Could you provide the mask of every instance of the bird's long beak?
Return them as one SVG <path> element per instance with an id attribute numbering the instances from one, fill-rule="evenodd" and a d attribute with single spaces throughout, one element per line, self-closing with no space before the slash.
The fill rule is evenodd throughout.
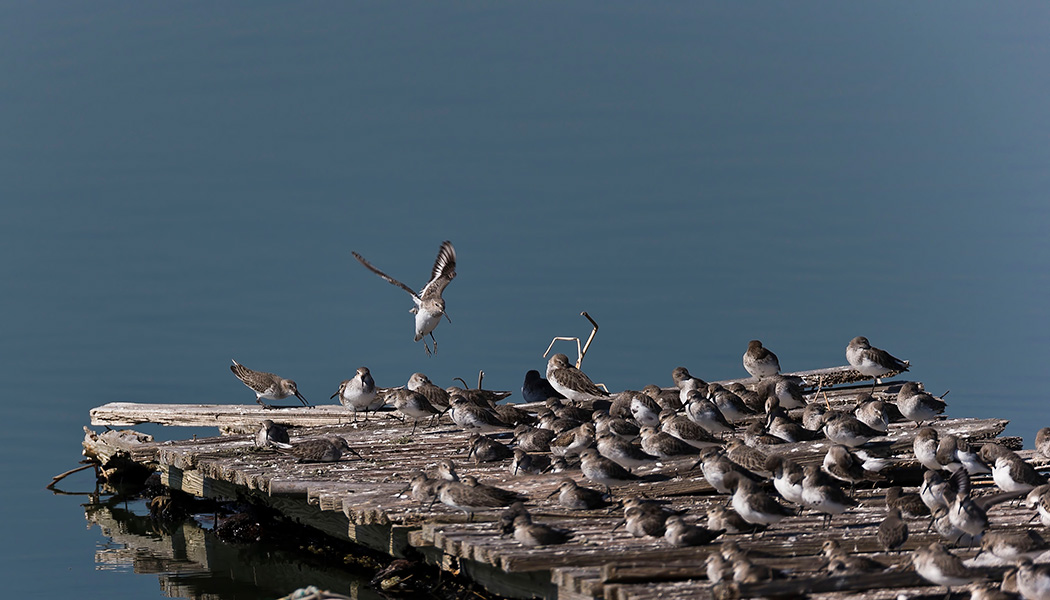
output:
<path id="1" fill-rule="evenodd" d="M 560 492 L 560 488 L 557 488 L 554 490 L 549 494 L 545 497 L 548 499 L 552 497 Z"/>
<path id="2" fill-rule="evenodd" d="M 304 406 L 310 406 L 309 402 L 297 391 L 296 390 L 295 396 L 301 401 Z"/>
<path id="3" fill-rule="evenodd" d="M 620 519 L 614 526 L 612 530 L 613 531 L 614 531 L 626 523 L 626 519 Z"/>
<path id="4" fill-rule="evenodd" d="M 448 312 L 445 312 L 443 313 L 446 319 L 450 324 L 451 322 L 451 320 L 447 313 Z"/>
<path id="5" fill-rule="evenodd" d="M 331 399 L 337 398 L 335 397 L 339 395 L 339 394 L 338 390 L 337 392 L 331 395 L 330 398 Z"/>

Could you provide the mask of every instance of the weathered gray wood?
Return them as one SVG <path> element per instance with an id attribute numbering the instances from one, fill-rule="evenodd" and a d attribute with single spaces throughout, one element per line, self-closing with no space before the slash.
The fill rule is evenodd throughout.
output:
<path id="1" fill-rule="evenodd" d="M 249 423 L 256 425 L 265 419 L 290 426 L 307 427 L 352 423 L 354 419 L 354 413 L 340 405 L 301 406 L 276 409 L 267 409 L 256 404 L 229 405 L 173 404 L 156 404 L 113 402 L 90 410 L 91 424 L 97 426 L 125 427 L 145 423 L 154 423 L 173 426 L 207 427 L 239 426 Z M 370 420 L 391 418 L 392 412 L 388 412 L 370 416 Z M 362 414 L 357 422 L 365 423 Z"/>

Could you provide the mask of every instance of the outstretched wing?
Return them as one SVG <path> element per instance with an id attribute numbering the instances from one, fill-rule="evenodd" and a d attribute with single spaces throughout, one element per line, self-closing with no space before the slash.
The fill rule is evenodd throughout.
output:
<path id="1" fill-rule="evenodd" d="M 352 252 L 353 256 L 362 264 L 371 271 L 393 285 L 397 286 L 409 293 L 418 304 L 421 301 L 414 291 L 403 283 L 395 279 L 384 273 L 370 263 L 359 254 L 356 252 Z"/>
<path id="2" fill-rule="evenodd" d="M 419 297 L 424 298 L 430 296 L 440 296 L 445 288 L 456 276 L 456 252 L 450 241 L 444 241 L 441 245 L 432 270 L 431 278 L 421 292 Z"/>

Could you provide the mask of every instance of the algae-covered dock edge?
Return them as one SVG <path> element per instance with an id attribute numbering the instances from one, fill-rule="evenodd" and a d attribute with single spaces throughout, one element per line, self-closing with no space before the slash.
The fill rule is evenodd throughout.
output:
<path id="1" fill-rule="evenodd" d="M 578 469 L 555 475 L 511 475 L 508 460 L 477 464 L 468 455 L 469 434 L 443 418 L 437 425 L 415 431 L 385 411 L 363 422 L 339 406 L 269 410 L 247 405 L 154 405 L 114 403 L 91 410 L 92 425 L 125 426 L 148 422 L 188 426 L 215 425 L 230 433 L 212 438 L 159 443 L 135 432 L 85 430 L 84 454 L 98 463 L 104 476 L 116 477 L 130 469 L 159 473 L 164 486 L 204 498 L 251 498 L 302 524 L 394 558 L 421 560 L 477 582 L 492 594 L 517 598 L 779 597 L 796 596 L 890 598 L 905 595 L 944 593 L 918 576 L 910 566 L 911 551 L 941 538 L 927 527 L 929 520 L 907 519 L 911 534 L 899 552 L 884 552 L 874 534 L 885 515 L 885 486 L 900 485 L 913 492 L 922 481 L 922 471 L 911 450 L 916 428 L 910 421 L 893 422 L 883 442 L 899 461 L 884 471 L 887 481 L 859 484 L 852 494 L 859 504 L 823 527 L 823 515 L 806 510 L 759 533 L 727 533 L 707 546 L 674 548 L 662 538 L 636 537 L 614 525 L 623 515 L 621 508 L 580 511 L 561 508 L 551 496 L 565 475 L 585 483 Z M 470 522 L 463 513 L 439 503 L 424 506 L 403 492 L 413 471 L 432 472 L 440 460 L 453 459 L 459 473 L 523 494 L 535 521 L 573 531 L 573 538 L 565 544 L 529 548 L 497 531 L 498 511 L 477 513 Z M 671 458 L 635 469 L 639 482 L 612 488 L 616 499 L 638 496 L 664 500 L 691 522 L 706 524 L 707 509 L 727 503 L 704 479 L 694 457 Z M 338 434 L 362 455 L 333 463 L 298 463 L 291 457 L 255 448 L 253 431 L 267 418 L 293 426 L 292 439 Z M 784 572 L 772 582 L 714 584 L 708 580 L 705 559 L 727 539 L 754 553 L 753 561 Z M 795 374 L 805 383 L 808 402 L 819 402 L 831 408 L 848 407 L 872 385 L 852 385 L 866 378 L 844 366 Z M 1017 451 L 1038 468 L 1046 467 L 1046 459 L 1020 448 L 1020 439 L 999 437 L 1008 423 L 1004 420 L 955 418 L 930 423 L 941 434 L 955 434 L 975 445 L 991 440 Z M 884 572 L 828 576 L 821 553 L 823 541 L 836 538 L 847 551 L 879 560 L 889 568 Z M 802 464 L 820 464 L 830 443 L 826 439 L 762 447 L 763 452 L 783 454 Z M 1022 504 L 998 504 L 988 512 L 993 528 L 1007 530 L 1028 528 L 1033 511 Z M 875 396 L 892 402 L 902 382 L 875 385 Z M 974 495 L 984 494 L 993 487 L 989 476 L 974 477 Z M 985 575 L 1001 579 L 1004 566 L 980 566 Z M 967 559 L 979 550 L 962 547 L 952 551 Z M 512 444 L 509 434 L 492 434 L 501 443 Z"/>

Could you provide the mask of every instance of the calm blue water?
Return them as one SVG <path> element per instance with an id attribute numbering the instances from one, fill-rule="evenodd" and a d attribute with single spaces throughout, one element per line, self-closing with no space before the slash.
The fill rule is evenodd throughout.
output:
<path id="1" fill-rule="evenodd" d="M 368 365 L 381 386 L 401 385 L 417 370 L 443 385 L 486 371 L 485 386 L 516 390 L 554 336 L 589 334 L 584 309 L 602 326 L 584 368 L 612 389 L 666 383 L 679 364 L 708 379 L 745 375 L 739 360 L 749 339 L 761 338 L 788 371 L 843 364 L 845 343 L 858 334 L 912 362 L 914 377 L 949 395 L 952 416 L 1005 416 L 1030 445 L 1035 429 L 1047 424 L 1050 173 L 1050 8 L 1046 4 L 748 3 L 332 3 L 0 3 L 0 278 L 6 421 L 0 495 L 8 515 L 0 571 L 8 592 L 124 598 L 162 597 L 156 577 L 96 568 L 94 553 L 109 541 L 86 523 L 78 499 L 43 492 L 51 476 L 76 465 L 89 408 L 111 401 L 248 403 L 252 396 L 228 371 L 230 359 L 295 378 L 307 399 L 323 403 L 359 365 Z M 459 276 L 445 293 L 452 322 L 439 325 L 436 358 L 412 342 L 411 300 L 355 263 L 352 249 L 413 287 L 422 285 L 442 239 L 456 243 Z M 67 489 L 90 489 L 87 475 L 68 479 Z"/>

